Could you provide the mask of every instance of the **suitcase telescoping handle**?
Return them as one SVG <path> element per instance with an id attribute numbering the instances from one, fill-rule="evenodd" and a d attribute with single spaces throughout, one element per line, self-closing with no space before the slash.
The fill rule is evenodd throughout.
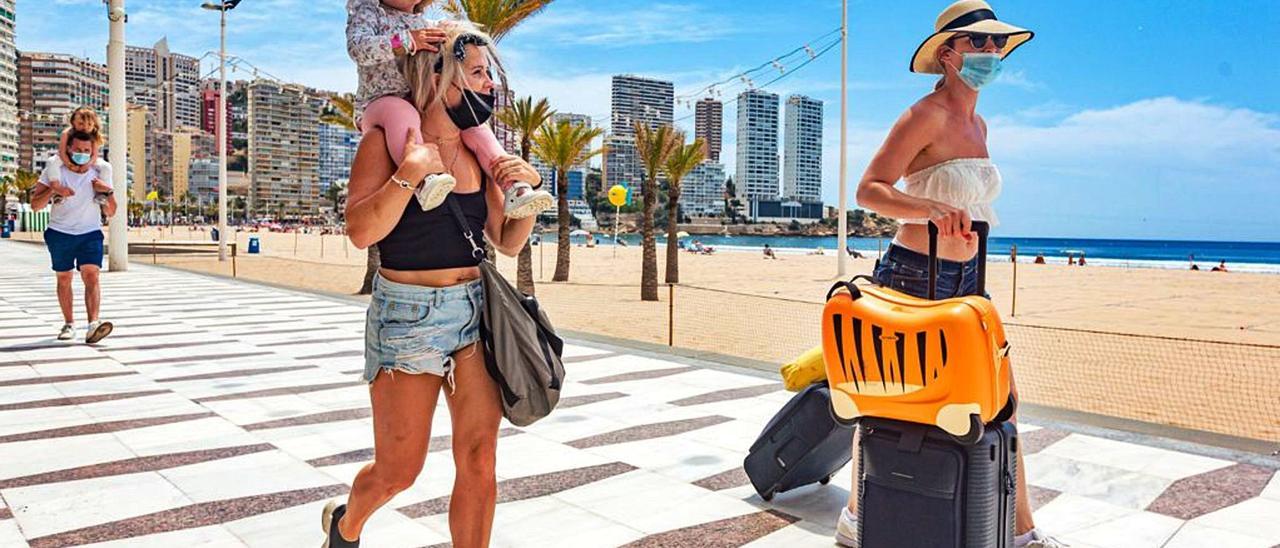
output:
<path id="1" fill-rule="evenodd" d="M 979 295 L 985 294 L 985 285 L 989 223 L 982 221 L 971 221 L 971 229 L 979 234 L 977 285 L 977 291 Z M 928 223 L 929 245 L 929 269 L 928 298 L 932 300 L 936 299 L 936 286 L 939 267 L 937 252 L 937 243 L 939 231 L 938 226 L 931 221 Z"/>

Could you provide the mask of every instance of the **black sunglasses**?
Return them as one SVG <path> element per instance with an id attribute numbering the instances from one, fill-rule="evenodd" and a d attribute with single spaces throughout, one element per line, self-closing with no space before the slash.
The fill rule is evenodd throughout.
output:
<path id="1" fill-rule="evenodd" d="M 1002 49 L 1007 45 L 1009 35 L 996 35 L 976 33 L 967 33 L 956 37 L 967 36 L 971 44 L 974 49 L 982 49 L 986 47 L 987 41 L 989 37 L 997 48 Z"/>

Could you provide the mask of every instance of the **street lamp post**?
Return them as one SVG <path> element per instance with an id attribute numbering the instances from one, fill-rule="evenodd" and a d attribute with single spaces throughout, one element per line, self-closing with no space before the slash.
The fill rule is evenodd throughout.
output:
<path id="1" fill-rule="evenodd" d="M 111 122 L 108 135 L 110 144 L 109 161 L 114 167 L 111 184 L 119 205 L 111 219 L 109 228 L 108 265 L 111 272 L 128 270 L 128 242 L 127 238 L 129 193 L 127 177 L 126 97 L 124 51 L 126 14 L 123 0 L 108 0 L 109 36 L 108 51 L 109 85 L 109 118 Z"/>
<path id="2" fill-rule="evenodd" d="M 227 145 L 228 129 L 226 125 L 226 13 L 237 6 L 241 0 L 223 0 L 219 3 L 205 2 L 201 8 L 220 12 L 219 95 L 217 104 L 216 121 L 217 132 L 215 137 L 219 151 L 218 178 L 218 251 L 219 261 L 225 262 L 227 258 L 226 247 L 228 235 L 227 226 Z"/>
<path id="3" fill-rule="evenodd" d="M 847 234 L 847 123 L 848 116 L 847 107 L 848 94 L 847 87 L 848 45 L 848 0 L 842 0 L 841 55 L 840 143 L 839 164 L 839 201 L 837 246 L 838 266 L 838 276 L 842 279 L 846 277 L 848 265 Z"/>

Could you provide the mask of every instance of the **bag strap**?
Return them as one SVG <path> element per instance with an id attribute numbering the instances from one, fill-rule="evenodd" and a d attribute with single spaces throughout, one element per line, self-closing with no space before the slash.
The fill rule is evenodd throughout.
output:
<path id="1" fill-rule="evenodd" d="M 867 275 L 857 275 L 846 281 L 841 281 L 835 282 L 828 292 L 826 298 L 827 301 L 834 295 L 836 291 L 843 289 L 847 290 L 850 294 L 853 300 L 857 300 L 862 296 L 861 292 L 854 283 L 856 280 L 863 279 L 876 284 L 876 280 L 872 277 Z"/>
<path id="2" fill-rule="evenodd" d="M 475 239 L 474 234 L 466 222 L 466 220 L 461 208 L 457 203 L 452 194 L 450 194 L 445 201 L 452 213 L 453 217 L 464 237 L 471 246 L 473 257 L 479 261 L 484 261 L 487 257 L 482 247 L 478 245 Z"/>

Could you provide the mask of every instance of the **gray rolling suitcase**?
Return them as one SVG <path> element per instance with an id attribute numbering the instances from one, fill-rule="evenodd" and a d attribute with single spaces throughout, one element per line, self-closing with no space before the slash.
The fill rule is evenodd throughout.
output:
<path id="1" fill-rule="evenodd" d="M 865 417 L 860 419 L 862 434 L 860 444 L 859 535 L 861 548 L 1004 548 L 1013 546 L 1018 440 L 1015 426 L 1008 422 L 995 422 L 987 425 L 981 438 L 971 445 L 962 444 L 949 434 L 933 426 Z"/>
<path id="2" fill-rule="evenodd" d="M 813 483 L 827 484 L 831 476 L 850 461 L 854 429 L 835 422 L 831 409 L 831 397 L 827 384 L 818 383 L 808 386 L 790 400 L 771 420 L 751 447 L 743 465 L 752 484 L 763 499 L 769 501 L 777 493 Z"/>

